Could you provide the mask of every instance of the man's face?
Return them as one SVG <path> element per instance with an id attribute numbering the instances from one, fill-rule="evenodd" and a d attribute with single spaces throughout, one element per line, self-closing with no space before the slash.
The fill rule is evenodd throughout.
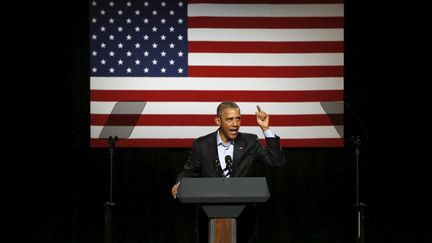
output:
<path id="1" fill-rule="evenodd" d="M 232 140 L 236 138 L 238 134 L 240 127 L 240 123 L 241 119 L 240 110 L 236 108 L 225 108 L 222 113 L 221 117 L 217 117 L 215 118 L 216 124 L 218 124 L 220 128 L 219 131 L 223 142 L 226 143 L 230 140 Z"/>

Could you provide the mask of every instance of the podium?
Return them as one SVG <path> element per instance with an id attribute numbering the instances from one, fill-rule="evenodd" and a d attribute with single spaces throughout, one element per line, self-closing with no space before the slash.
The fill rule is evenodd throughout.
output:
<path id="1" fill-rule="evenodd" d="M 236 243 L 237 234 L 236 233 L 236 219 L 245 207 L 247 203 L 265 202 L 269 199 L 270 195 L 265 177 L 237 177 L 227 178 L 213 177 L 211 178 L 183 178 L 179 186 L 177 197 L 181 203 L 193 203 L 200 204 L 207 215 L 210 219 L 209 228 L 209 243 Z"/>

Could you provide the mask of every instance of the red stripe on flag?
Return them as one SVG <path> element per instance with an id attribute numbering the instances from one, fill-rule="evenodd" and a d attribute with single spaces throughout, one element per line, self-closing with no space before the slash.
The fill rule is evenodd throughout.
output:
<path id="1" fill-rule="evenodd" d="M 344 28 L 344 17 L 188 17 L 188 28 L 225 28 L 229 29 L 234 28 L 244 28 L 253 29 L 257 28 L 274 29 L 291 29 L 300 28 L 304 29 L 311 28 Z"/>
<path id="2" fill-rule="evenodd" d="M 198 115 L 194 114 L 188 115 L 165 115 L 161 114 L 155 115 L 116 114 L 107 115 L 105 114 L 91 114 L 91 126 L 105 126 L 103 125 L 111 126 L 211 126 L 215 125 L 214 119 L 215 115 Z M 316 114 L 312 115 L 271 115 L 271 126 L 318 126 L 339 125 L 343 125 L 343 114 Z M 241 115 L 241 126 L 256 126 L 256 115 Z"/>
<path id="3" fill-rule="evenodd" d="M 315 4 L 336 3 L 344 3 L 344 0 L 188 0 L 188 4 L 199 3 L 211 3 L 230 4 L 228 3 L 237 4 L 264 4 L 262 3 L 269 4 L 285 4 L 283 3 L 290 4 Z"/>
<path id="4" fill-rule="evenodd" d="M 188 66 L 188 72 L 190 77 L 343 77 L 344 66 L 297 66 L 296 67 L 290 66 L 277 67 L 273 66 L 265 66 L 267 67 L 259 66 Z"/>
<path id="5" fill-rule="evenodd" d="M 191 148 L 194 141 L 194 139 L 119 139 L 116 144 L 116 147 L 125 147 L 129 148 L 146 147 L 152 148 L 151 147 L 157 148 L 164 147 L 172 147 Z M 282 147 L 343 147 L 345 141 L 341 138 L 337 139 L 329 138 L 319 138 L 317 139 L 281 139 L 280 143 Z M 91 147 L 98 148 L 107 148 L 108 144 L 107 139 L 91 139 Z M 260 139 L 261 144 L 265 145 L 265 139 Z"/>
<path id="6" fill-rule="evenodd" d="M 188 45 L 189 52 L 194 53 L 204 52 L 207 53 L 342 53 L 344 50 L 344 42 L 333 41 L 311 42 L 223 42 L 201 41 L 190 41 Z"/>
<path id="7" fill-rule="evenodd" d="M 172 90 L 168 91 L 150 90 L 91 90 L 91 101 L 144 101 L 148 102 L 155 101 L 162 101 L 166 102 L 173 101 L 209 101 L 219 102 L 221 100 L 235 100 L 239 102 L 308 102 L 339 101 L 343 100 L 343 90 L 295 91 L 194 91 L 178 91 Z"/>

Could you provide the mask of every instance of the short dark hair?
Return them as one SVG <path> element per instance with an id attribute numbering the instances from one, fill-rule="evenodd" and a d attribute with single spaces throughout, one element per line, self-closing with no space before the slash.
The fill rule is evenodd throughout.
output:
<path id="1" fill-rule="evenodd" d="M 230 101 L 225 101 L 221 103 L 220 103 L 217 108 L 217 113 L 215 114 L 219 117 L 221 117 L 222 113 L 224 109 L 229 108 L 240 109 L 238 105 L 234 102 Z"/>

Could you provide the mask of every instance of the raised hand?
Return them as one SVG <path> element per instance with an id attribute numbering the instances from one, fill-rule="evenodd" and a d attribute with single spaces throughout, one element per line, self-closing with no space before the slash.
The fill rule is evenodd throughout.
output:
<path id="1" fill-rule="evenodd" d="M 269 129 L 269 116 L 266 112 L 262 111 L 260 107 L 257 104 L 256 118 L 257 116 L 257 122 L 261 129 L 264 131 L 268 129 Z"/>

